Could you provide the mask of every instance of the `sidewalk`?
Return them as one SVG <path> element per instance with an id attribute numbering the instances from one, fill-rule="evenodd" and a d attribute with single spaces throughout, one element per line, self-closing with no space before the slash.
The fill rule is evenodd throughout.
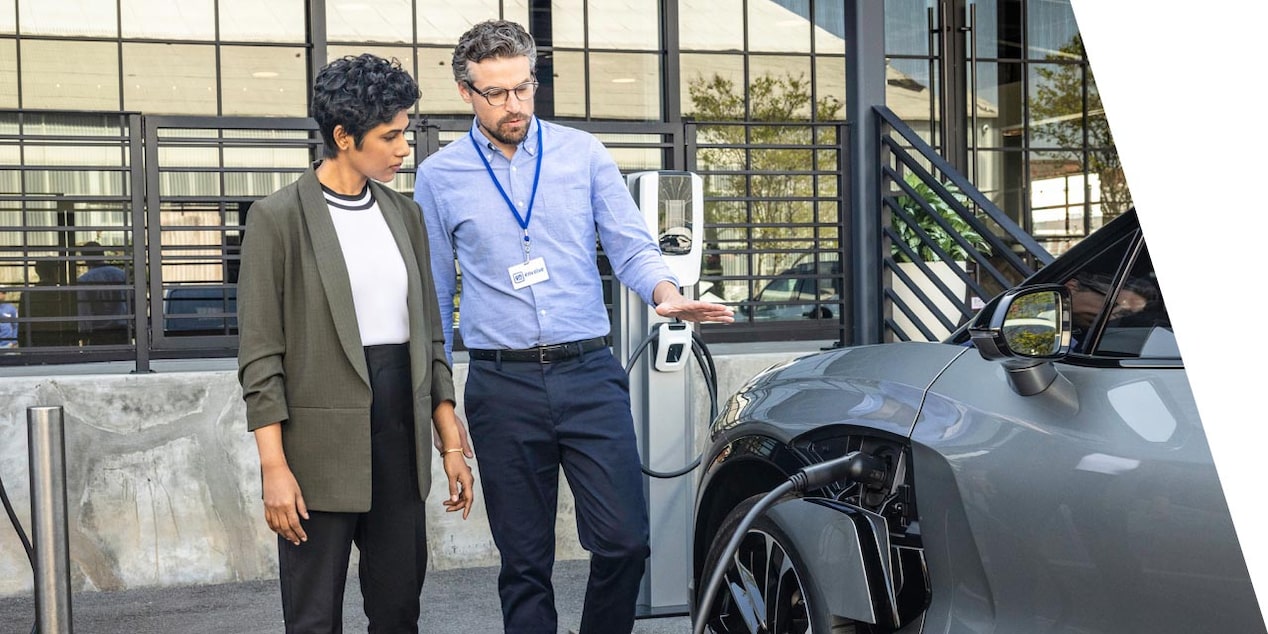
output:
<path id="1" fill-rule="evenodd" d="M 230 634 L 279 633 L 283 631 L 277 580 L 205 586 L 76 593 L 71 599 L 74 634 Z M 427 633 L 494 634 L 502 632 L 500 610 L 496 592 L 497 567 L 429 572 L 425 583 L 420 631 Z M 561 634 L 579 626 L 588 562 L 575 560 L 557 562 L 554 579 Z M 0 598 L 0 634 L 29 634 L 35 618 L 32 596 Z M 350 575 L 344 606 L 345 632 L 365 632 L 366 620 L 360 606 L 360 595 L 355 573 Z M 687 616 L 637 620 L 634 630 L 635 634 L 687 634 L 692 630 Z"/>

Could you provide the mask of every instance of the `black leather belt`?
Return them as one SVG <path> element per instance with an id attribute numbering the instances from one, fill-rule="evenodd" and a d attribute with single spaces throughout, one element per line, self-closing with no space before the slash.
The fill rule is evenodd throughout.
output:
<path id="1" fill-rule="evenodd" d="M 609 345 L 606 337 L 597 337 L 589 339 L 526 349 L 489 350 L 485 349 L 468 349 L 470 359 L 510 362 L 535 362 L 544 364 L 562 361 L 578 357 L 585 353 L 604 348 Z"/>

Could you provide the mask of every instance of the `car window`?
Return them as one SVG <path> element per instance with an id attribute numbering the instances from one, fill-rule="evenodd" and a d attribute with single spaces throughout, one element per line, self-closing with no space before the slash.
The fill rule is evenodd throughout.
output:
<path id="1" fill-rule="evenodd" d="M 774 279 L 759 292 L 756 298 L 758 301 L 771 302 L 787 302 L 794 298 L 794 290 L 798 282 L 798 278 L 788 277 L 780 277 Z M 783 275 L 789 275 L 788 272 Z"/>
<path id="2" fill-rule="evenodd" d="M 746 309 L 755 321 L 775 320 L 832 318 L 836 313 L 839 296 L 838 284 L 841 270 L 839 259 L 834 253 L 810 254 L 811 261 L 799 261 L 772 279 L 753 296 L 753 305 Z"/>
<path id="3" fill-rule="evenodd" d="M 1093 353 L 1099 356 L 1126 357 L 1179 358 L 1180 354 L 1150 256 L 1146 244 L 1142 246 L 1118 287 L 1117 302 L 1107 307 L 1105 326 Z"/>
<path id="4" fill-rule="evenodd" d="M 1076 353 L 1118 358 L 1149 357 L 1178 359 L 1179 355 L 1148 250 L 1136 231 L 1109 246 L 1065 279 L 1064 284 L 1070 292 L 1073 336 L 1071 350 Z"/>
<path id="5" fill-rule="evenodd" d="M 1109 296 L 1118 271 L 1125 265 L 1134 239 L 1135 231 L 1115 241 L 1065 278 L 1062 282 L 1070 292 L 1073 336 L 1071 347 L 1072 352 L 1085 352 L 1098 324 L 1102 321 L 1109 303 Z"/>
<path id="6" fill-rule="evenodd" d="M 1148 249 L 1132 209 L 1130 214 L 1119 218 L 1024 282 L 1024 286 L 1043 284 L 1063 284 L 1069 291 L 1072 333 L 1070 351 L 1073 356 L 1094 356 L 1106 358 L 1144 358 L 1166 360 L 1165 365 L 1175 365 L 1181 357 Z M 962 327 L 946 343 L 972 345 L 968 327 Z M 990 311 L 996 303 L 997 297 L 984 308 Z"/>

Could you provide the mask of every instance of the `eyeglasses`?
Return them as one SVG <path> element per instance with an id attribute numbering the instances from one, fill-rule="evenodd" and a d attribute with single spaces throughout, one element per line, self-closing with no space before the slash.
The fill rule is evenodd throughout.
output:
<path id="1" fill-rule="evenodd" d="M 533 98 L 538 85 L 538 81 L 529 81 L 518 85 L 511 89 L 496 87 L 481 92 L 468 80 L 463 80 L 472 91 L 486 99 L 490 106 L 495 107 L 503 106 L 507 102 L 509 94 L 514 93 L 517 101 L 524 102 Z"/>

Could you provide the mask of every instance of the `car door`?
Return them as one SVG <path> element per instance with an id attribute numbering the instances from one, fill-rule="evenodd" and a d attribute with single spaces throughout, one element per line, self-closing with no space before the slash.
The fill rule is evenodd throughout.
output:
<path id="1" fill-rule="evenodd" d="M 1063 277 L 1081 281 L 1085 301 L 1100 292 L 1100 307 L 1076 334 L 1076 351 L 1057 364 L 1059 378 L 1046 391 L 1026 397 L 1013 392 L 1002 365 L 969 353 L 961 356 L 932 384 L 912 435 L 916 494 L 933 592 L 925 631 L 1072 632 L 1263 631 L 1263 623 L 1160 292 L 1153 280 L 1153 267 L 1138 228 L 1133 228 L 1075 266 L 1062 262 Z"/>

